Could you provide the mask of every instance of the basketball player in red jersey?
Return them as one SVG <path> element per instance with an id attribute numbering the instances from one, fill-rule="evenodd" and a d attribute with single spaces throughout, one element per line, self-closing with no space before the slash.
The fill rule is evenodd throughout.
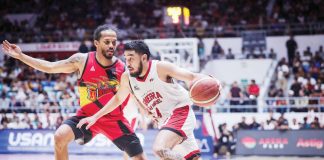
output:
<path id="1" fill-rule="evenodd" d="M 84 144 L 90 141 L 95 136 L 100 133 L 104 135 L 108 138 L 119 148 L 127 153 L 132 159 L 137 160 L 145 159 L 142 147 L 138 138 L 133 131 L 129 123 L 123 115 L 123 108 L 126 104 L 129 97 L 118 106 L 117 105 L 115 110 L 99 119 L 96 124 L 92 126 L 89 130 L 84 127 L 78 129 L 76 126 L 80 120 L 85 117 L 91 116 L 97 112 L 115 95 L 120 84 L 121 76 L 125 69 L 124 63 L 123 63 L 113 55 L 116 49 L 117 35 L 117 30 L 107 25 L 101 25 L 94 32 L 94 43 L 96 47 L 96 52 L 90 52 L 86 54 L 82 53 L 76 53 L 67 59 L 55 62 L 51 62 L 34 58 L 24 54 L 17 45 L 9 43 L 7 40 L 3 41 L 2 50 L 10 56 L 17 59 L 38 70 L 48 73 L 71 73 L 77 71 L 79 75 L 78 84 L 80 95 L 80 104 L 81 108 L 77 111 L 76 115 L 68 119 L 56 130 L 54 138 L 55 140 L 55 160 L 68 160 L 68 144 L 74 140 L 80 144 Z"/>
<path id="2" fill-rule="evenodd" d="M 195 116 L 190 106 L 192 102 L 187 91 L 181 86 L 172 80 L 175 79 L 184 81 L 188 84 L 193 83 L 198 78 L 205 77 L 206 75 L 194 73 L 178 67 L 171 63 L 154 60 L 150 61 L 150 52 L 148 46 L 142 41 L 132 41 L 132 42 L 125 44 L 125 53 L 124 53 L 128 70 L 122 76 L 121 85 L 118 91 L 112 99 L 106 104 L 102 110 L 90 117 L 85 118 L 80 121 L 77 127 L 83 126 L 87 123 L 87 128 L 91 126 L 102 116 L 112 111 L 126 99 L 128 94 L 132 93 L 146 111 L 153 119 L 157 123 L 160 130 L 156 137 L 155 141 L 153 145 L 153 150 L 156 156 L 163 160 L 167 159 L 174 160 L 197 160 L 200 156 L 200 151 L 193 132 L 196 122 Z"/>

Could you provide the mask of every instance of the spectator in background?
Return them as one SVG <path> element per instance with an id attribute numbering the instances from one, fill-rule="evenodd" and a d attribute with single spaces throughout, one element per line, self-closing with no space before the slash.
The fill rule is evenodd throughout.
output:
<path id="1" fill-rule="evenodd" d="M 234 153 L 234 148 L 235 144 L 234 139 L 232 132 L 231 132 L 227 129 L 227 125 L 226 123 L 219 125 L 220 134 L 220 138 L 218 140 L 217 145 L 215 145 L 214 152 L 220 155 L 229 155 Z"/>
<path id="2" fill-rule="evenodd" d="M 292 130 L 299 130 L 300 128 L 300 124 L 298 123 L 297 122 L 296 118 L 293 118 L 291 123 L 289 123 L 289 128 Z"/>
<path id="3" fill-rule="evenodd" d="M 261 49 L 260 47 L 259 52 L 258 58 L 261 59 L 265 59 L 266 57 L 266 56 L 262 48 Z"/>
<path id="4" fill-rule="evenodd" d="M 251 105 L 256 105 L 257 103 L 257 99 L 256 99 L 259 95 L 260 89 L 258 85 L 257 85 L 255 80 L 253 79 L 252 78 L 251 83 L 247 88 L 247 92 L 249 97 L 251 101 L 250 100 L 251 104 L 250 102 Z M 256 111 L 255 109 L 252 110 Z"/>
<path id="5" fill-rule="evenodd" d="M 311 127 L 309 123 L 308 122 L 307 123 L 308 119 L 309 118 L 305 117 L 303 118 L 303 122 L 301 126 L 301 129 L 310 129 Z"/>
<path id="6" fill-rule="evenodd" d="M 285 107 L 287 104 L 286 99 L 285 101 L 284 96 L 285 98 L 284 93 L 282 89 L 279 89 L 277 92 L 276 96 L 274 97 L 278 98 L 276 101 L 276 106 L 278 106 L 280 107 L 275 110 L 278 112 L 283 113 L 287 111 L 287 108 Z"/>
<path id="7" fill-rule="evenodd" d="M 291 85 L 290 90 L 291 90 L 293 94 L 291 95 L 294 97 L 300 97 L 300 92 L 302 88 L 301 83 L 298 82 L 298 78 L 296 77 L 295 76 L 293 84 Z"/>
<path id="8" fill-rule="evenodd" d="M 235 57 L 233 53 L 232 52 L 231 47 L 230 49 L 229 47 L 228 52 L 226 56 L 226 59 L 235 59 Z"/>
<path id="9" fill-rule="evenodd" d="M 284 118 L 284 113 L 282 113 L 278 120 L 277 125 L 277 129 L 282 130 L 288 130 L 289 128 L 287 119 Z"/>
<path id="10" fill-rule="evenodd" d="M 272 47 L 270 50 L 269 56 L 268 54 L 268 58 L 275 60 L 277 59 L 277 55 L 274 51 Z"/>
<path id="11" fill-rule="evenodd" d="M 204 51 L 205 53 L 205 48 L 204 44 L 201 37 L 200 39 L 199 37 L 198 48 L 198 55 L 200 60 L 204 60 L 205 59 L 204 55 L 205 57 L 204 53 L 205 55 Z"/>
<path id="12" fill-rule="evenodd" d="M 7 96 L 5 92 L 4 91 L 1 93 L 0 102 L 1 102 L 0 105 L 0 110 L 7 110 L 9 108 L 10 100 Z"/>
<path id="13" fill-rule="evenodd" d="M 243 115 L 242 120 L 238 125 L 239 129 L 249 129 L 250 127 L 246 122 L 246 116 L 245 118 Z"/>
<path id="14" fill-rule="evenodd" d="M 298 47 L 297 43 L 294 39 L 294 36 L 292 35 L 290 35 L 290 39 L 288 41 L 287 39 L 286 45 L 288 56 L 288 60 L 289 66 L 292 66 L 293 63 L 292 63 L 295 57 L 296 51 Z"/>
<path id="15" fill-rule="evenodd" d="M 79 50 L 80 53 L 88 53 L 89 50 L 88 49 L 87 45 L 85 44 L 85 40 L 83 40 L 80 45 L 78 50 Z"/>
<path id="16" fill-rule="evenodd" d="M 249 125 L 250 129 L 256 130 L 260 129 L 260 124 L 257 122 L 255 117 L 252 117 L 252 123 Z"/>
<path id="17" fill-rule="evenodd" d="M 2 129 L 6 129 L 8 124 L 10 121 L 6 114 L 7 113 L 2 113 L 1 116 L 1 123 Z"/>
<path id="18" fill-rule="evenodd" d="M 284 91 L 287 90 L 288 86 L 289 70 L 289 68 L 285 60 L 285 58 L 283 58 L 279 63 L 277 75 L 277 79 L 278 87 Z"/>
<path id="19" fill-rule="evenodd" d="M 319 48 L 318 53 L 322 59 L 323 61 L 324 59 L 324 52 L 322 44 Z"/>
<path id="20" fill-rule="evenodd" d="M 273 111 L 269 111 L 269 119 L 267 120 L 272 121 L 276 122 L 276 120 L 273 115 Z"/>
<path id="21" fill-rule="evenodd" d="M 55 127 L 55 129 L 59 128 L 59 126 L 63 123 L 64 119 L 61 113 L 60 113 L 56 120 Z"/>
<path id="22" fill-rule="evenodd" d="M 241 90 L 236 81 L 232 84 L 232 86 L 228 95 L 228 97 L 230 100 L 230 105 L 239 105 L 240 103 L 243 99 L 243 94 Z M 243 109 L 231 108 L 231 112 L 235 112 L 239 111 L 237 112 L 243 111 Z"/>
<path id="23" fill-rule="evenodd" d="M 220 45 L 216 39 L 215 38 L 214 44 L 213 44 L 211 53 L 212 59 L 218 59 L 224 56 L 224 51 L 222 47 Z"/>
<path id="24" fill-rule="evenodd" d="M 263 127 L 264 130 L 274 130 L 276 127 L 276 121 L 267 120 Z"/>
<path id="25" fill-rule="evenodd" d="M 254 59 L 258 56 L 254 53 L 254 51 L 255 53 L 254 48 L 250 48 L 250 53 L 249 51 L 247 55 L 246 53 L 246 59 Z"/>
<path id="26" fill-rule="evenodd" d="M 23 115 L 23 119 L 21 120 L 24 120 L 26 122 L 30 122 L 31 121 L 29 117 L 27 112 L 24 112 Z"/>
<path id="27" fill-rule="evenodd" d="M 118 44 L 116 49 L 117 53 L 116 57 L 117 56 L 119 58 L 124 58 L 123 53 L 124 55 L 124 48 L 125 46 L 122 39 L 121 39 L 119 44 Z"/>
<path id="28" fill-rule="evenodd" d="M 19 124 L 20 126 L 19 122 L 20 124 L 20 120 L 16 118 L 13 118 L 12 121 L 11 119 L 7 125 L 7 128 L 10 129 L 19 129 Z"/>
<path id="29" fill-rule="evenodd" d="M 39 123 L 41 123 L 39 117 L 40 116 L 36 113 L 34 113 L 34 120 L 32 122 L 33 129 L 38 129 Z"/>
<path id="30" fill-rule="evenodd" d="M 314 117 L 314 119 L 312 123 L 311 121 L 310 128 L 313 129 L 321 129 L 320 123 L 319 122 L 319 118 L 318 117 Z"/>

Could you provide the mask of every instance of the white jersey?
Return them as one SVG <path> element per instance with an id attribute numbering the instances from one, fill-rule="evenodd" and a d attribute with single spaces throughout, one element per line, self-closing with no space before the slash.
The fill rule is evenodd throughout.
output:
<path id="1" fill-rule="evenodd" d="M 147 72 L 143 79 L 136 78 L 129 75 L 130 85 L 133 92 L 135 96 L 146 108 L 146 110 L 150 113 L 159 121 L 159 125 L 165 123 L 172 114 L 174 109 L 186 106 L 187 105 L 191 105 L 192 103 L 189 97 L 188 91 L 180 85 L 176 83 L 168 83 L 163 81 L 159 79 L 157 71 L 157 65 L 158 61 L 153 60 L 149 62 L 149 67 Z"/>

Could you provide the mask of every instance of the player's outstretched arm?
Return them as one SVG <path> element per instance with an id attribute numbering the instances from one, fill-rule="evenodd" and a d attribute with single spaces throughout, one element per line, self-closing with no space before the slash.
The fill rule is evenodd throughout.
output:
<path id="1" fill-rule="evenodd" d="M 102 109 L 100 109 L 97 113 L 90 117 L 84 118 L 77 124 L 77 127 L 80 128 L 85 124 L 87 124 L 86 129 L 89 129 L 98 119 L 107 114 L 111 112 L 120 105 L 122 104 L 122 103 L 127 97 L 130 93 L 129 82 L 128 76 L 126 72 L 124 72 L 121 78 L 121 82 L 120 87 L 117 92 Z"/>
<path id="2" fill-rule="evenodd" d="M 12 44 L 6 40 L 2 42 L 2 49 L 4 53 L 10 56 L 19 60 L 32 67 L 43 72 L 50 73 L 71 73 L 77 71 L 82 63 L 85 59 L 83 54 L 79 53 L 73 55 L 69 58 L 64 60 L 53 62 L 51 62 L 31 57 L 23 53 L 22 52 L 22 51 L 18 45 Z"/>
<path id="3" fill-rule="evenodd" d="M 179 80 L 186 82 L 187 85 L 189 86 L 194 80 L 198 78 L 208 76 L 203 74 L 198 73 L 194 73 L 192 72 L 177 66 L 174 64 L 169 62 L 161 61 L 158 64 L 157 68 L 159 76 L 160 77 L 166 77 L 168 76 L 176 79 Z"/>

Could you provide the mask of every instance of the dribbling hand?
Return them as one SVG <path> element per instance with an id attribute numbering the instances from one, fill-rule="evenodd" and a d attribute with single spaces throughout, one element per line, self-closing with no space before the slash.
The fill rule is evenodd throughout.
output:
<path id="1" fill-rule="evenodd" d="M 92 117 L 88 117 L 81 119 L 77 125 L 77 128 L 81 128 L 84 124 L 88 124 L 86 126 L 87 131 L 93 124 L 96 124 L 94 123 L 98 120 L 97 119 L 91 116 Z"/>
<path id="2" fill-rule="evenodd" d="M 21 51 L 20 47 L 14 44 L 9 43 L 6 39 L 5 41 L 2 42 L 2 49 L 4 52 L 6 54 L 12 57 L 17 59 L 22 55 L 22 51 Z"/>

